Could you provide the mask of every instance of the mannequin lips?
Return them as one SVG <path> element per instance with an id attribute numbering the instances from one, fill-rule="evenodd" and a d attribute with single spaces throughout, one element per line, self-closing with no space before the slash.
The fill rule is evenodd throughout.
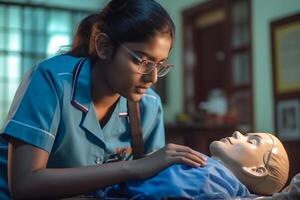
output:
<path id="1" fill-rule="evenodd" d="M 230 138 L 231 137 L 225 137 L 227 138 L 222 138 L 221 141 L 223 142 L 227 142 L 231 144 L 233 144 Z"/>

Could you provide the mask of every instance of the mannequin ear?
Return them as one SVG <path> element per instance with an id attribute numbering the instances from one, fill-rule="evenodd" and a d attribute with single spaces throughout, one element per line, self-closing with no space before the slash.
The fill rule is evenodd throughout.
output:
<path id="1" fill-rule="evenodd" d="M 113 48 L 110 40 L 108 36 L 104 33 L 99 33 L 95 38 L 95 48 L 96 52 L 99 57 L 99 58 L 104 60 L 110 58 L 110 57 L 112 53 L 112 48 Z"/>
<path id="2" fill-rule="evenodd" d="M 264 177 L 268 175 L 268 171 L 265 166 L 258 166 L 253 167 L 242 167 L 242 173 L 250 177 L 255 178 L 260 178 Z"/>

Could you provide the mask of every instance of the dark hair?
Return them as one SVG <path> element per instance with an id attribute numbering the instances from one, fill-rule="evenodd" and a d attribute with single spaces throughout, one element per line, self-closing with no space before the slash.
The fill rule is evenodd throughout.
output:
<path id="1" fill-rule="evenodd" d="M 166 11 L 160 4 L 153 0 L 112 0 L 100 13 L 92 14 L 83 19 L 78 28 L 73 42 L 71 51 L 69 53 L 75 56 L 91 56 L 95 55 L 95 38 L 98 33 L 106 33 L 116 49 L 120 44 L 127 42 L 146 42 L 157 33 L 168 33 L 173 41 L 175 34 L 175 26 L 169 15 Z"/>

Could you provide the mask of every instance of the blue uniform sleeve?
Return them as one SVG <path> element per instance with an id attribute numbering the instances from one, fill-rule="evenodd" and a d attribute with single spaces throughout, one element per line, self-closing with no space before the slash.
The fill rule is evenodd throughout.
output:
<path id="1" fill-rule="evenodd" d="M 38 65 L 26 74 L 20 86 L 19 87 L 15 96 L 7 118 L 1 131 L 1 135 L 7 137 L 12 137 L 47 151 L 50 152 L 56 135 L 60 118 L 59 89 L 59 83 L 49 69 Z"/>
<path id="2" fill-rule="evenodd" d="M 145 154 L 150 153 L 159 149 L 165 146 L 165 131 L 164 127 L 163 110 L 160 98 L 156 95 L 156 101 L 155 109 L 150 109 L 154 116 L 153 115 L 154 120 L 145 125 L 146 127 L 149 126 L 148 130 L 145 132 L 150 132 L 145 134 L 147 135 L 147 136 L 145 140 L 144 148 Z"/>

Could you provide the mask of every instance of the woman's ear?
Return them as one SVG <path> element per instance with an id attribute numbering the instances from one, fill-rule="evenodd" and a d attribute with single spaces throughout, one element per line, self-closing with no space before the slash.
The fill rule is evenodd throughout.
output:
<path id="1" fill-rule="evenodd" d="M 255 166 L 253 167 L 242 167 L 242 173 L 246 175 L 247 176 L 254 178 L 260 178 L 264 177 L 268 175 L 268 171 L 265 166 Z"/>
<path id="2" fill-rule="evenodd" d="M 99 33 L 95 38 L 95 48 L 96 52 L 100 59 L 101 59 L 105 60 L 110 58 L 112 54 L 113 50 L 113 47 L 111 42 L 107 34 L 103 33 Z"/>

